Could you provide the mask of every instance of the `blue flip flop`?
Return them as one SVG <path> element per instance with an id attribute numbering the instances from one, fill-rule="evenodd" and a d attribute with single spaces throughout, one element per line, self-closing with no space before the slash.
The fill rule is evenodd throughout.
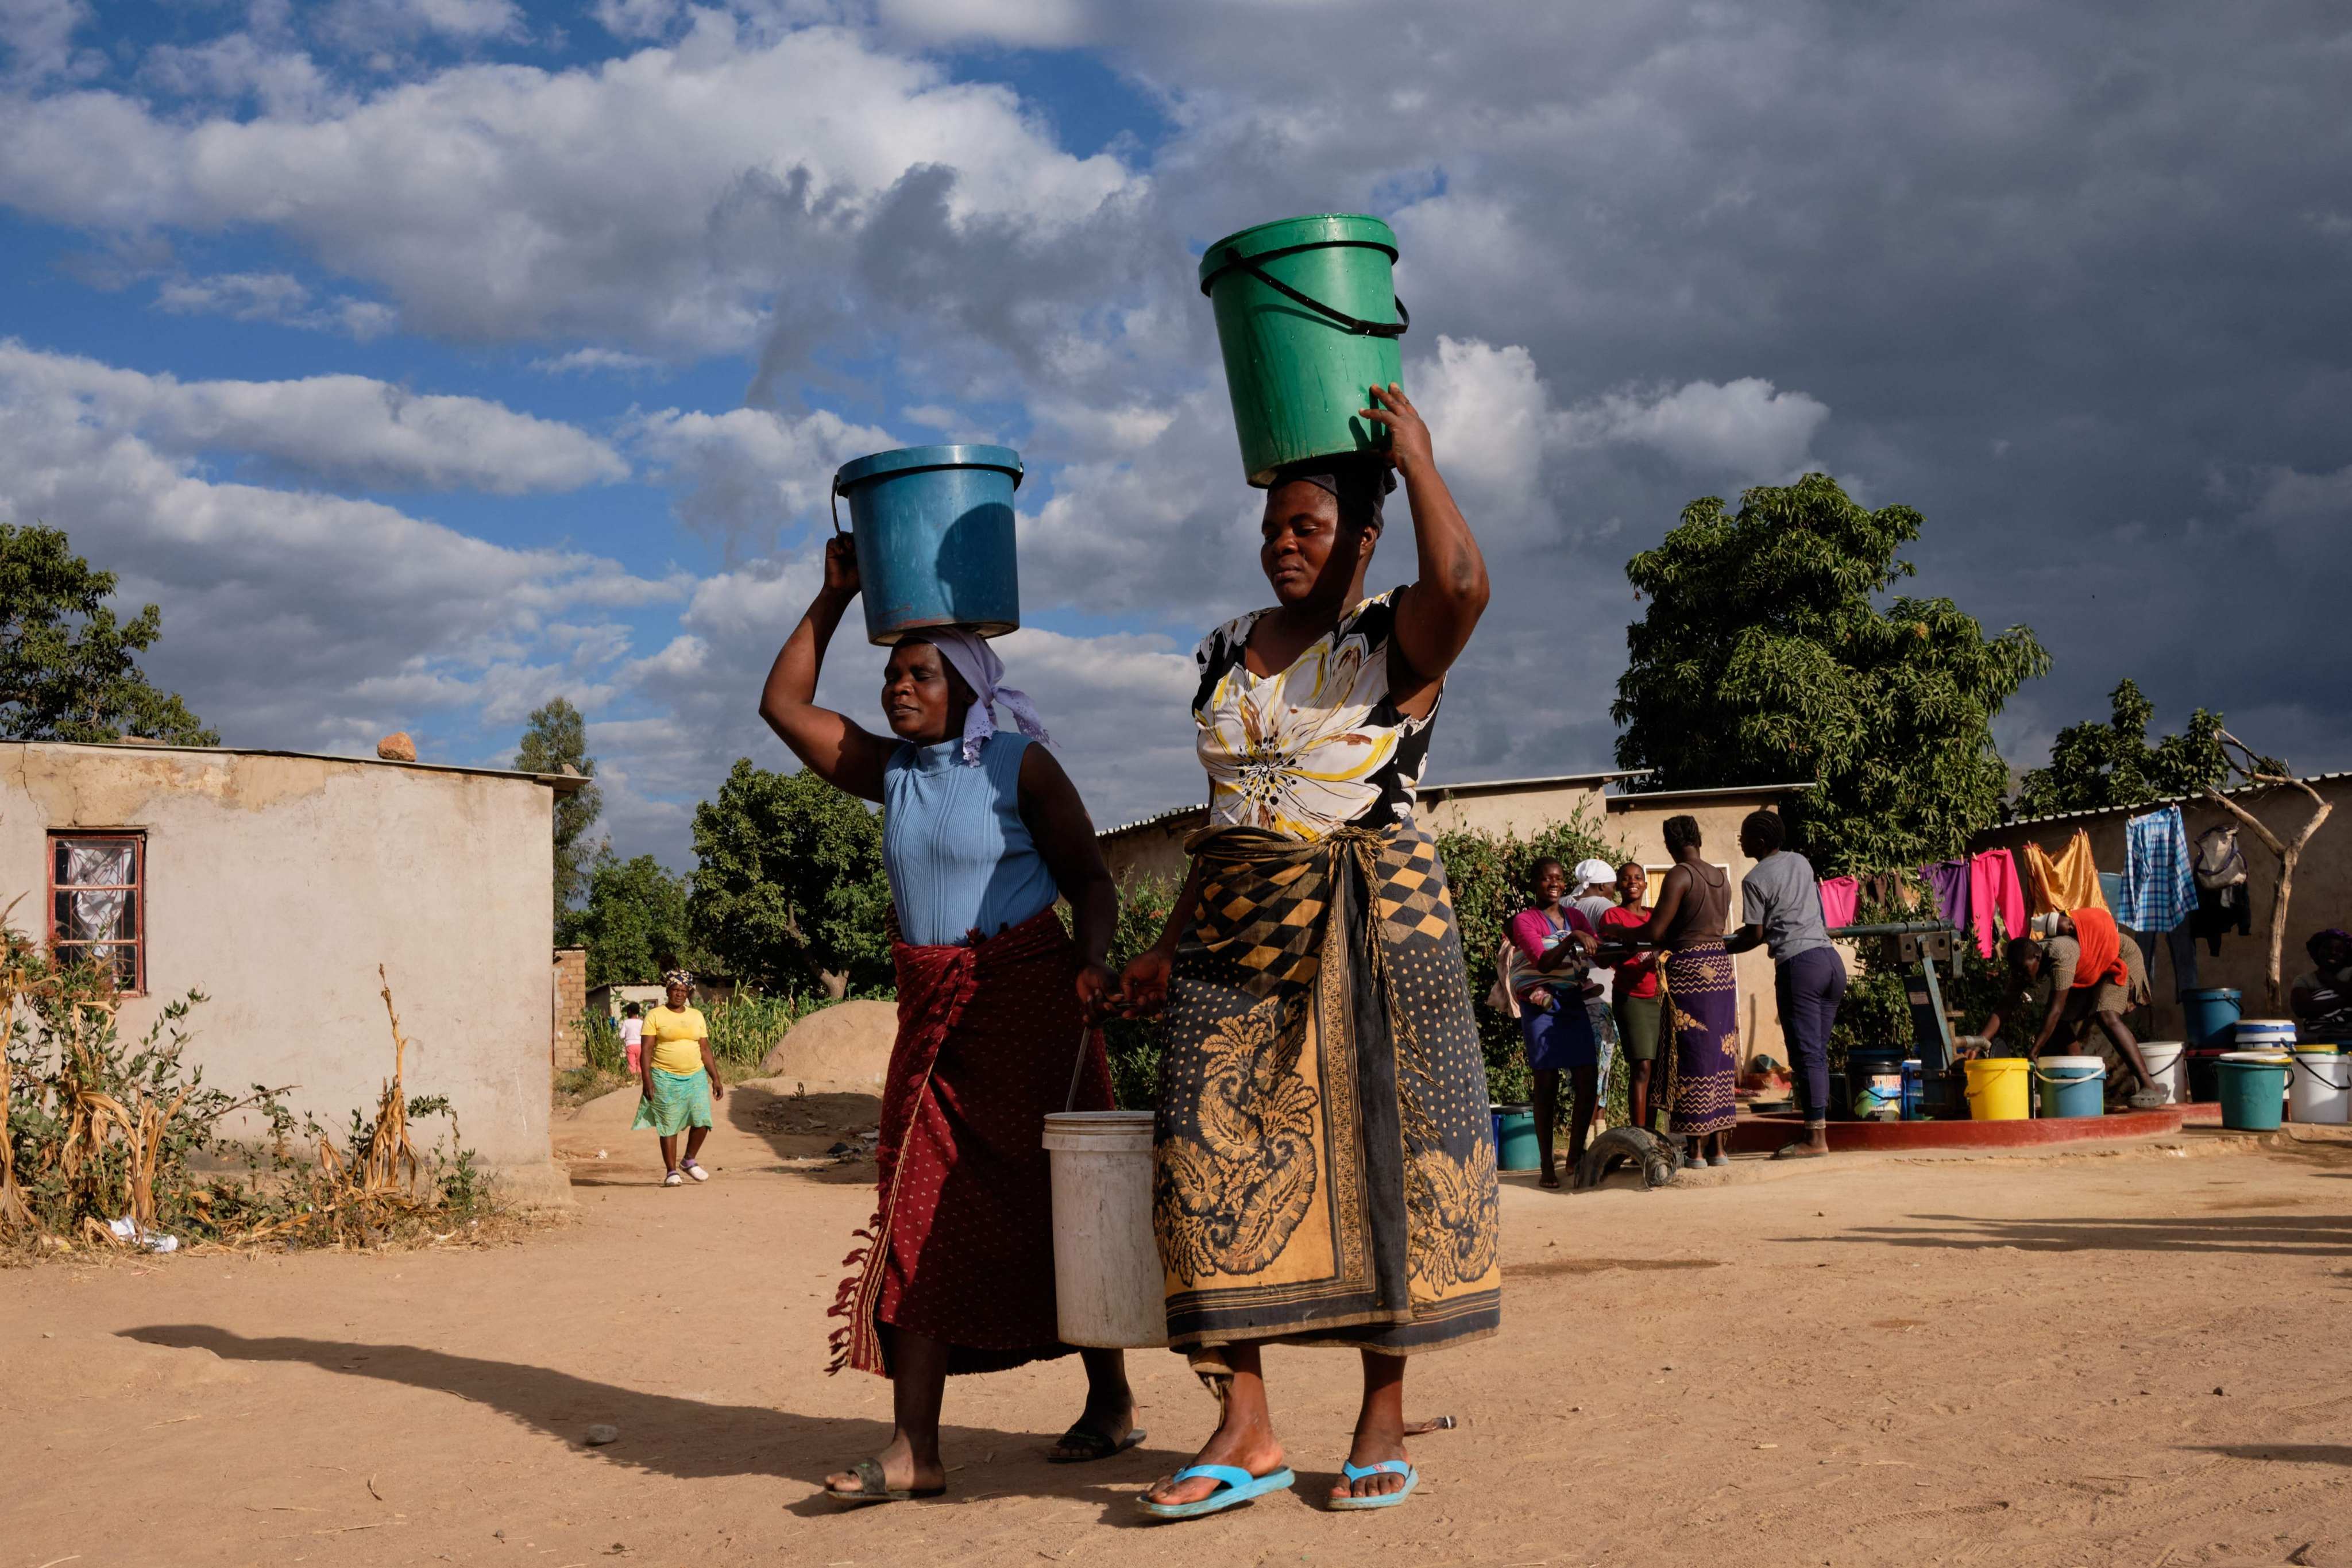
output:
<path id="1" fill-rule="evenodd" d="M 1387 1508 L 1401 1504 L 1413 1492 L 1420 1478 L 1416 1468 L 1403 1460 L 1384 1460 L 1362 1467 L 1343 1461 L 1343 1475 L 1351 1482 L 1380 1474 L 1401 1474 L 1405 1478 L 1403 1486 L 1396 1491 L 1360 1497 L 1351 1496 L 1329 1500 L 1328 1507 L 1333 1510 L 1357 1510 Z"/>
<path id="2" fill-rule="evenodd" d="M 1295 1473 L 1286 1466 L 1259 1478 L 1236 1466 L 1197 1465 L 1180 1469 L 1171 1479 L 1178 1482 L 1205 1476 L 1219 1482 L 1219 1488 L 1204 1498 L 1182 1504 L 1154 1503 L 1147 1498 L 1138 1498 L 1143 1510 L 1156 1518 L 1173 1520 L 1191 1518 L 1216 1512 L 1251 1500 L 1270 1492 L 1289 1489 L 1296 1482 Z"/>

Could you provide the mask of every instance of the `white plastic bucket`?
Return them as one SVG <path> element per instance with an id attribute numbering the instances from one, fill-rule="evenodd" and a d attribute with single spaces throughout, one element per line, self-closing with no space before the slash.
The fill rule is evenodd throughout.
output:
<path id="1" fill-rule="evenodd" d="M 2146 1067 L 2156 1086 L 2165 1093 L 2167 1104 L 2187 1104 L 2189 1099 L 2186 1071 L 2185 1045 L 2181 1042 L 2159 1041 L 2141 1041 L 2139 1047 Z"/>
<path id="2" fill-rule="evenodd" d="M 2352 1060 L 2342 1055 L 2323 1056 L 2297 1053 L 2290 1070 L 2289 1099 L 2292 1120 L 2298 1123 L 2345 1124 L 2352 1121 Z"/>
<path id="3" fill-rule="evenodd" d="M 1058 1112 L 1046 1116 L 1043 1144 L 1050 1157 L 1058 1333 L 1066 1343 L 1086 1347 L 1143 1348 L 1168 1344 L 1164 1276 L 1152 1226 L 1153 1114 L 1149 1111 Z"/>
<path id="4" fill-rule="evenodd" d="M 2296 1025 L 2293 1020 L 2273 1019 L 2241 1019 L 2235 1026 L 2232 1042 L 2237 1050 L 2292 1050 L 2296 1041 Z"/>

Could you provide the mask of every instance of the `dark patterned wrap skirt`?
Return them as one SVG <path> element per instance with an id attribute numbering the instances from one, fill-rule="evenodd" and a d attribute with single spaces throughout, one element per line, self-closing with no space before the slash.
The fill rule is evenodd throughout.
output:
<path id="1" fill-rule="evenodd" d="M 947 1342 L 950 1373 L 994 1371 L 1072 1352 L 1057 1336 L 1048 1157 L 1042 1144 L 1045 1116 L 1066 1109 L 1086 1023 L 1073 986 L 1080 957 L 1053 910 L 976 945 L 894 946 L 899 1026 L 884 1089 L 878 1150 L 877 1210 L 830 1313 L 849 1321 L 832 1334 L 833 1364 L 888 1375 L 887 1324 Z M 1074 1108 L 1104 1110 L 1113 1103 L 1107 1060 L 1098 1031 L 1088 1036 Z"/>
<path id="2" fill-rule="evenodd" d="M 1223 1369 L 1222 1344 L 1266 1341 L 1349 1346 L 1400 1356 L 1493 1335 L 1501 1317 L 1496 1168 L 1484 1068 L 1450 894 L 1433 839 L 1410 825 L 1382 833 L 1350 825 L 1320 842 L 1302 842 L 1253 828 L 1217 828 L 1192 841 L 1201 868 L 1200 906 L 1173 961 L 1156 1127 L 1155 1226 L 1166 1276 L 1171 1342 L 1208 1375 Z"/>
<path id="3" fill-rule="evenodd" d="M 1679 1136 L 1699 1136 L 1730 1130 L 1736 1117 L 1737 996 L 1733 961 L 1722 940 L 1709 940 L 1668 954 L 1662 963 L 1666 995 L 1665 1028 L 1675 1044 L 1675 1074 L 1669 1106 L 1669 1133 Z"/>

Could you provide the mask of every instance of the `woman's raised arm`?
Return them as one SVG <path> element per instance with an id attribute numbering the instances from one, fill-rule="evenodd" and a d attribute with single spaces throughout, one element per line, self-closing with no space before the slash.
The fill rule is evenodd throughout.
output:
<path id="1" fill-rule="evenodd" d="M 1397 598 L 1394 645 L 1410 669 L 1392 673 L 1391 684 L 1401 706 L 1421 717 L 1426 712 L 1421 702 L 1451 667 L 1467 643 L 1489 600 L 1490 584 L 1482 552 L 1434 463 L 1428 426 L 1398 385 L 1370 389 L 1373 406 L 1360 411 L 1363 416 L 1386 426 L 1391 433 L 1391 459 L 1403 481 L 1415 535 L 1418 575 Z"/>
<path id="2" fill-rule="evenodd" d="M 841 535 L 826 542 L 824 584 L 772 664 L 760 702 L 761 716 L 805 765 L 827 782 L 853 795 L 877 802 L 882 799 L 885 764 L 896 742 L 870 733 L 840 713 L 814 705 L 814 697 L 824 652 L 860 585 L 853 541 Z"/>

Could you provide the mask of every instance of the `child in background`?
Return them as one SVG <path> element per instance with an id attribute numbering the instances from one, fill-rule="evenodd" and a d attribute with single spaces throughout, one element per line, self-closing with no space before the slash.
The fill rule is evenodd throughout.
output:
<path id="1" fill-rule="evenodd" d="M 639 1077 L 642 1073 L 641 1055 L 642 1051 L 643 1024 L 640 1005 L 634 1001 L 625 1005 L 619 1028 L 620 1037 L 625 1049 L 627 1070 L 631 1077 Z"/>

